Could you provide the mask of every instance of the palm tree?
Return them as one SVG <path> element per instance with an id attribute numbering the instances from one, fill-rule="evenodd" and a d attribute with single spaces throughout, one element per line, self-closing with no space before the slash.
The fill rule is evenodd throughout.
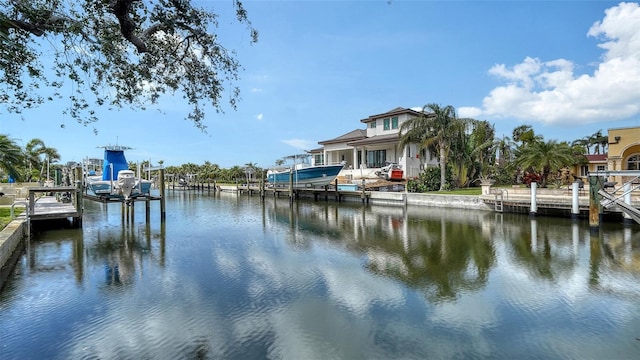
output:
<path id="1" fill-rule="evenodd" d="M 503 136 L 502 138 L 496 140 L 496 144 L 498 157 L 498 162 L 500 166 L 504 166 L 506 163 L 510 163 L 513 160 L 514 150 L 517 146 L 511 139 L 511 138 L 507 136 Z"/>
<path id="2" fill-rule="evenodd" d="M 486 175 L 492 164 L 495 164 L 496 151 L 498 144 L 495 138 L 495 127 L 486 121 L 472 120 L 473 128 L 471 135 L 471 154 L 476 164 L 477 170 L 480 176 Z"/>
<path id="3" fill-rule="evenodd" d="M 518 146 L 524 146 L 538 141 L 542 141 L 542 136 L 536 135 L 533 129 L 530 125 L 522 125 L 515 128 L 512 133 L 512 138 L 514 142 L 519 143 Z"/>
<path id="4" fill-rule="evenodd" d="M 213 180 L 217 178 L 220 172 L 220 168 L 218 164 L 213 164 L 209 161 L 205 161 L 205 162 L 200 168 L 199 178 L 200 176 L 202 180 L 203 181 L 207 181 L 208 184 Z"/>
<path id="5" fill-rule="evenodd" d="M 420 151 L 431 148 L 435 145 L 438 155 L 441 175 L 440 190 L 446 189 L 446 173 L 447 153 L 449 146 L 449 141 L 457 131 L 464 127 L 461 120 L 456 117 L 455 108 L 450 105 L 443 107 L 435 103 L 431 103 L 424 106 L 421 115 L 404 122 L 400 128 L 400 142 L 399 146 L 402 148 L 411 143 L 417 143 Z"/>
<path id="6" fill-rule="evenodd" d="M 596 154 L 600 154 L 602 149 L 602 154 L 606 153 L 608 144 L 608 136 L 603 136 L 602 134 L 602 130 L 599 130 L 590 136 L 589 139 L 590 145 L 593 145 L 595 149 L 594 152 Z"/>
<path id="7" fill-rule="evenodd" d="M 45 146 L 44 142 L 38 138 L 34 138 L 29 141 L 25 147 L 25 152 L 26 162 L 28 167 L 28 171 L 27 180 L 31 180 L 32 174 L 32 169 L 41 169 L 42 161 L 40 157 Z"/>
<path id="8" fill-rule="evenodd" d="M 30 170 L 32 168 L 40 169 L 40 176 L 41 178 L 46 159 L 50 163 L 56 162 L 60 160 L 60 156 L 57 150 L 58 149 L 47 147 L 42 140 L 38 138 L 33 138 L 35 139 L 30 140 L 25 147 L 25 151 L 28 165 Z M 44 154 L 44 159 L 40 158 Z"/>
<path id="9" fill-rule="evenodd" d="M 19 170 L 23 163 L 24 159 L 24 154 L 21 148 L 17 145 L 15 140 L 10 138 L 6 135 L 0 133 L 0 169 L 4 170 L 9 176 L 17 180 L 21 180 Z"/>
<path id="10" fill-rule="evenodd" d="M 477 166 L 476 162 L 478 153 L 474 152 L 474 145 L 473 132 L 470 136 L 466 130 L 466 125 L 471 124 L 472 120 L 463 124 L 462 119 L 458 128 L 451 132 L 451 135 L 448 140 L 448 146 L 446 156 L 448 166 L 451 172 L 452 180 L 452 186 L 461 188 L 470 185 L 470 178 L 474 177 Z"/>
<path id="11" fill-rule="evenodd" d="M 555 140 L 550 140 L 546 142 L 542 141 L 537 141 L 530 144 L 519 149 L 516 162 L 524 168 L 532 168 L 537 171 L 541 172 L 542 187 L 546 186 L 548 176 L 553 171 L 557 171 L 564 167 L 578 163 L 572 149 L 567 142 L 558 142 Z"/>
<path id="12" fill-rule="evenodd" d="M 585 152 L 590 155 L 590 148 L 591 144 L 590 141 L 590 137 L 584 137 L 573 141 L 571 144 L 572 147 L 576 146 L 580 147 L 584 150 L 582 151 Z"/>

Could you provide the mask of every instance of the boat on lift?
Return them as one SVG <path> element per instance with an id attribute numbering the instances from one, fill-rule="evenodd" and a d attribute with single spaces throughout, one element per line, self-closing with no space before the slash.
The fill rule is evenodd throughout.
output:
<path id="1" fill-rule="evenodd" d="M 334 181 L 344 166 L 344 163 L 332 165 L 311 165 L 308 160 L 311 155 L 305 154 L 284 157 L 284 161 L 290 161 L 290 164 L 267 170 L 267 181 L 270 186 L 288 186 L 292 181 L 292 187 L 297 188 L 322 187 L 328 185 Z"/>
<path id="2" fill-rule="evenodd" d="M 123 151 L 131 149 L 129 147 L 117 145 L 104 146 L 104 159 L 102 173 L 98 174 L 95 170 L 91 170 L 87 171 L 86 182 L 87 192 L 102 198 L 120 198 L 128 202 L 133 198 L 150 194 L 152 181 L 136 177 L 134 172 L 128 168 L 128 163 Z"/>

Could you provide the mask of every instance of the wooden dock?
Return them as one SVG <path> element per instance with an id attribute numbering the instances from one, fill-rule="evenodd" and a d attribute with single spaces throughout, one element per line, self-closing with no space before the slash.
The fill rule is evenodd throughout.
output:
<path id="1" fill-rule="evenodd" d="M 347 197 L 352 199 L 356 198 L 360 199 L 363 203 L 368 203 L 372 192 L 368 190 L 339 190 L 335 187 L 317 188 L 300 188 L 274 187 L 263 187 L 252 185 L 248 186 L 246 185 L 223 186 L 219 186 L 220 191 L 229 191 L 241 193 L 245 193 L 250 195 L 259 194 L 264 197 L 268 196 L 277 197 L 283 196 L 293 199 L 312 199 L 315 201 L 333 199 L 338 202 L 342 202 Z"/>
<path id="2" fill-rule="evenodd" d="M 37 199 L 30 210 L 29 216 L 31 220 L 44 220 L 49 219 L 72 218 L 78 218 L 82 216 L 82 212 L 77 209 L 74 204 L 70 203 L 62 202 L 55 196 L 43 196 Z"/>
<path id="3" fill-rule="evenodd" d="M 70 219 L 73 225 L 77 227 L 81 226 L 82 220 L 82 205 L 80 191 L 75 186 L 59 186 L 57 187 L 30 187 L 28 190 L 28 210 L 26 214 L 28 222 L 43 220 Z M 44 196 L 37 196 L 43 192 Z"/>

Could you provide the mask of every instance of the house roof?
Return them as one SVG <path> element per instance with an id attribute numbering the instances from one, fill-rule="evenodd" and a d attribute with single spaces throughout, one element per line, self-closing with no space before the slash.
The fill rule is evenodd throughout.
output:
<path id="1" fill-rule="evenodd" d="M 378 135 L 367 138 L 362 139 L 349 142 L 346 144 L 350 146 L 369 145 L 385 143 L 396 143 L 399 139 L 399 133 L 393 133 L 395 134 L 382 135 Z"/>
<path id="2" fill-rule="evenodd" d="M 403 114 L 408 114 L 414 116 L 418 116 L 423 113 L 414 110 L 401 107 L 397 107 L 387 112 L 370 116 L 367 118 L 359 120 L 363 123 L 368 123 L 376 120 L 382 118 Z"/>
<path id="3" fill-rule="evenodd" d="M 585 156 L 590 163 L 601 162 L 606 162 L 608 158 L 608 154 L 588 154 L 590 155 L 585 155 Z"/>
<path id="4" fill-rule="evenodd" d="M 333 144 L 338 143 L 344 143 L 365 138 L 366 138 L 366 130 L 361 129 L 357 129 L 342 135 L 336 138 L 328 140 L 317 142 L 321 145 Z"/>

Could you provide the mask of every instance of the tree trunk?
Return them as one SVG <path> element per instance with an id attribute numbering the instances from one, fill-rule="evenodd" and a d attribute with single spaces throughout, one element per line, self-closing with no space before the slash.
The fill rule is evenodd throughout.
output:
<path id="1" fill-rule="evenodd" d="M 439 145 L 440 149 L 440 172 L 441 170 L 440 178 L 441 182 L 439 191 L 441 191 L 445 189 L 446 174 L 446 160 L 445 143 L 441 141 Z"/>

